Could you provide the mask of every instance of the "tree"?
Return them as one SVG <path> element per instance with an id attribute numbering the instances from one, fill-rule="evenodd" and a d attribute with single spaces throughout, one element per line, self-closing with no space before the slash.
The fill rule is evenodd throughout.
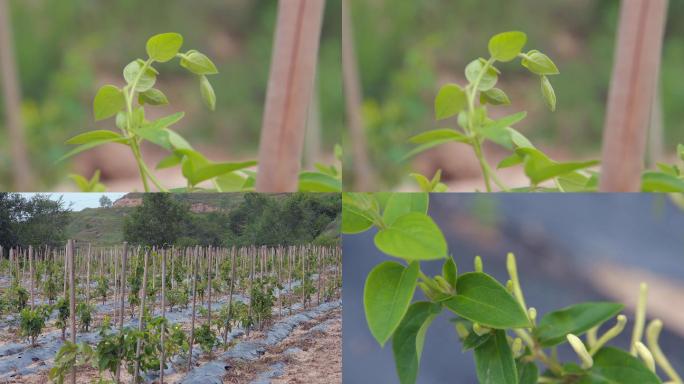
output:
<path id="1" fill-rule="evenodd" d="M 111 208 L 113 204 L 113 203 L 110 198 L 106 195 L 102 195 L 100 199 L 99 198 L 99 203 L 101 208 Z"/>
<path id="2" fill-rule="evenodd" d="M 183 234 L 183 229 L 190 216 L 189 206 L 174 199 L 171 194 L 165 193 L 151 193 L 143 195 L 143 203 L 138 207 L 125 219 L 124 226 L 124 239 L 131 244 L 164 247 L 171 245 Z"/>

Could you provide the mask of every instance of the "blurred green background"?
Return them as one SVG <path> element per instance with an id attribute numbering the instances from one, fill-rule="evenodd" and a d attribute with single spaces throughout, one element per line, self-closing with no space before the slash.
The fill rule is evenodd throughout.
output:
<path id="1" fill-rule="evenodd" d="M 529 118 L 516 127 L 558 158 L 599 157 L 607 95 L 612 67 L 619 8 L 619 0 L 457 0 L 394 1 L 390 0 L 351 0 L 357 58 L 364 95 L 363 115 L 371 162 L 380 183 L 375 190 L 405 182 L 411 164 L 400 164 L 400 159 L 410 150 L 406 143 L 409 137 L 427 130 L 448 127 L 451 121 L 441 124 L 433 120 L 433 100 L 440 86 L 448 82 L 464 82 L 463 68 L 473 59 L 487 55 L 487 44 L 490 37 L 502 31 L 521 30 L 528 34 L 528 49 L 538 49 L 548 54 L 558 65 L 562 75 L 551 78 L 558 97 L 558 111 L 552 114 L 545 108 L 540 95 L 538 80 L 518 64 L 508 63 L 498 65 L 503 73 L 499 86 L 510 95 L 514 104 L 503 112 L 528 110 Z M 679 22 L 684 16 L 684 1 L 672 0 L 670 6 L 662 69 L 662 107 L 664 114 L 665 150 L 673 153 L 677 143 L 683 141 L 684 101 L 684 25 Z M 345 184 L 351 185 L 354 175 L 348 165 L 345 169 Z"/>
<path id="2" fill-rule="evenodd" d="M 95 126 L 92 117 L 92 99 L 99 88 L 106 83 L 123 84 L 121 72 L 128 62 L 145 55 L 145 42 L 154 34 L 171 31 L 181 33 L 185 38 L 184 50 L 197 48 L 213 59 L 221 73 L 211 79 L 218 97 L 216 112 L 211 113 L 202 107 L 196 80 L 174 62 L 157 66 L 161 73 L 158 87 L 170 96 L 171 108 L 159 110 L 165 112 L 186 111 L 186 116 L 178 130 L 194 145 L 207 152 L 213 160 L 243 158 L 256 159 L 272 48 L 277 6 L 276 0 L 145 0 L 87 0 L 10 0 L 16 60 L 23 94 L 22 108 L 31 162 L 39 181 L 34 190 L 47 190 L 65 183 L 70 164 L 54 164 L 68 149 L 64 141 L 74 135 L 96 127 L 100 129 L 113 128 L 113 120 Z M 343 105 L 341 89 L 340 39 L 340 4 L 334 0 L 327 4 L 320 53 L 318 84 L 322 153 L 331 159 L 334 145 L 340 141 L 339 133 L 343 128 Z M 0 188 L 11 186 L 9 170 L 12 159 L 8 155 L 4 116 L 0 121 Z M 109 174 L 103 170 L 103 177 L 117 177 Z M 5 114 L 0 103 L 0 117 Z"/>

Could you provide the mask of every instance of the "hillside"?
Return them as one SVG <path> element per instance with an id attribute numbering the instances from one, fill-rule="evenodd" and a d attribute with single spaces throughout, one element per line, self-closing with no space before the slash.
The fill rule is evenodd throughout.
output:
<path id="1" fill-rule="evenodd" d="M 66 230 L 68 238 L 101 246 L 115 245 L 123 242 L 123 224 L 126 216 L 142 203 L 142 193 L 129 193 L 115 201 L 112 208 L 88 208 L 81 211 L 71 213 L 72 219 Z M 218 211 L 230 211 L 244 201 L 244 194 L 240 193 L 205 194 L 201 193 L 194 194 L 174 194 L 173 197 L 190 205 L 190 211 L 200 215 Z M 338 241 L 340 230 L 340 219 L 339 217 L 326 227 L 325 231 L 318 237 L 320 241 L 327 244 Z M 289 194 L 275 194 L 270 196 L 278 199 L 287 197 Z"/>

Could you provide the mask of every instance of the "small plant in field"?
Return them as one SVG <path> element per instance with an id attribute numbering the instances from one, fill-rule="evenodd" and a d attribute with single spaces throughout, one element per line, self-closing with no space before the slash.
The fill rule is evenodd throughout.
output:
<path id="1" fill-rule="evenodd" d="M 189 301 L 189 297 L 186 289 L 180 286 L 178 287 L 170 291 L 169 290 L 167 301 L 172 312 L 174 307 L 182 307 L 187 308 Z"/>
<path id="2" fill-rule="evenodd" d="M 167 348 L 167 355 L 171 356 L 174 352 L 179 354 L 183 357 L 189 350 L 189 344 L 188 337 L 182 329 L 181 324 L 174 324 L 167 328 L 169 332 L 169 345 L 175 349 Z"/>
<path id="3" fill-rule="evenodd" d="M 65 334 L 66 328 L 68 324 L 68 321 L 70 314 L 69 300 L 65 298 L 60 298 L 54 307 L 57 311 L 57 315 L 56 326 L 62 330 L 61 339 L 65 341 Z"/>
<path id="4" fill-rule="evenodd" d="M 80 326 L 80 330 L 83 331 L 88 332 L 93 318 L 92 316 L 95 309 L 93 305 L 85 303 L 86 302 L 82 302 L 77 305 L 76 314 L 79 320 Z"/>
<path id="5" fill-rule="evenodd" d="M 36 337 L 37 338 L 43 330 L 46 321 L 50 313 L 50 306 L 39 306 L 34 309 L 24 308 L 20 313 L 20 331 L 21 335 L 29 339 L 32 346 L 35 346 Z"/>
<path id="6" fill-rule="evenodd" d="M 57 384 L 63 384 L 66 378 L 74 367 L 85 365 L 92 358 L 93 352 L 91 347 L 85 343 L 77 344 L 67 341 L 64 344 L 55 355 L 53 367 L 49 370 L 48 377 L 51 381 Z"/>
<path id="7" fill-rule="evenodd" d="M 43 284 L 43 292 L 47 299 L 50 305 L 57 298 L 59 286 L 58 279 L 56 275 L 53 270 L 53 266 L 49 265 L 46 271 L 46 277 Z"/>
<path id="8" fill-rule="evenodd" d="M 102 304 L 104 305 L 106 301 L 109 287 L 109 280 L 106 276 L 102 276 L 97 279 L 96 285 L 96 289 L 95 291 L 96 295 L 102 299 Z"/>
<path id="9" fill-rule="evenodd" d="M 276 301 L 275 290 L 278 289 L 282 289 L 273 278 L 259 278 L 254 281 L 250 297 L 252 304 L 252 308 L 255 321 L 258 324 L 260 331 L 263 327 L 272 317 L 272 309 Z"/>
<path id="10" fill-rule="evenodd" d="M 202 350 L 205 354 L 211 355 L 212 349 L 220 343 L 214 332 L 209 325 L 205 323 L 195 330 L 195 340 L 200 346 Z"/>
<path id="11" fill-rule="evenodd" d="M 647 285 L 641 284 L 630 348 L 626 351 L 607 345 L 626 328 L 627 317 L 622 314 L 623 305 L 610 302 L 584 302 L 541 315 L 526 303 L 515 256 L 509 253 L 507 261 L 508 281 L 502 284 L 485 272 L 481 257 L 475 257 L 473 272 L 461 272 L 448 252 L 447 243 L 440 229 L 428 214 L 429 194 L 359 194 L 345 193 L 343 197 L 343 215 L 342 232 L 351 234 L 363 232 L 373 227 L 378 229 L 374 241 L 379 250 L 397 259 L 379 264 L 367 275 L 363 299 L 367 322 L 371 333 L 382 347 L 391 340 L 398 377 L 403 384 L 416 382 L 426 332 L 434 318 L 445 310 L 456 316 L 453 321 L 464 351 L 472 351 L 479 382 L 484 384 L 587 383 L 653 384 L 662 383 L 661 375 L 671 383 L 682 383 L 682 379 L 674 370 L 657 342 L 663 326 L 661 320 L 653 320 L 646 326 Z M 442 261 L 442 274 L 430 277 L 421 271 L 421 262 Z M 556 352 L 559 346 L 565 346 L 576 353 L 576 359 L 562 362 Z M 412 302 L 416 290 L 421 290 L 428 300 Z M 602 333 L 598 332 L 606 323 L 611 326 Z"/>
<path id="12" fill-rule="evenodd" d="M 29 294 L 27 290 L 18 284 L 15 280 L 6 292 L 6 300 L 10 307 L 15 311 L 19 311 L 23 310 L 26 306 L 27 302 L 29 298 Z"/>

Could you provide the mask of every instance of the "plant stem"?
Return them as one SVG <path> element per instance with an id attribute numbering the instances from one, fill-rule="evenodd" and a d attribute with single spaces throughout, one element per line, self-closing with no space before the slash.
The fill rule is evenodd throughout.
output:
<path id="1" fill-rule="evenodd" d="M 467 134 L 473 138 L 472 146 L 479 163 L 482 171 L 487 192 L 492 192 L 491 179 L 501 189 L 504 191 L 508 191 L 508 189 L 495 174 L 485 158 L 479 136 L 475 131 L 475 122 L 474 118 L 475 110 L 475 98 L 477 94 L 479 86 L 485 74 L 495 61 L 495 59 L 490 58 L 484 65 L 474 82 L 470 84 L 469 88 L 466 87 L 468 103 L 468 115 Z"/>

